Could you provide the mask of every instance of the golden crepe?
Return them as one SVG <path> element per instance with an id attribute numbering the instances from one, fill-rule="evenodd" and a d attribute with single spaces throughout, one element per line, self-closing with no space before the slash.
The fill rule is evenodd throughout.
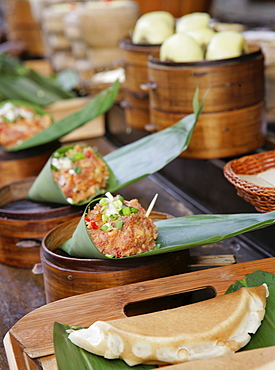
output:
<path id="1" fill-rule="evenodd" d="M 88 328 L 74 331 L 70 333 L 69 338 L 73 343 L 86 350 L 109 359 L 122 358 L 130 367 L 141 363 L 159 365 L 180 363 L 198 359 L 215 357 L 235 352 L 248 343 L 251 338 L 249 333 L 255 333 L 260 325 L 265 313 L 266 299 L 268 292 L 267 284 L 256 287 L 248 287 L 242 288 L 235 292 L 193 304 L 172 309 L 126 318 L 107 321 L 97 321 Z"/>

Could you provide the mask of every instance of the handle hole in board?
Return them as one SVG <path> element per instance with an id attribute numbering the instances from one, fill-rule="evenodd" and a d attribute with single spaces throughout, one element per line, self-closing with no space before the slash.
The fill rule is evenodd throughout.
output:
<path id="1" fill-rule="evenodd" d="M 216 296 L 215 288 L 209 287 L 200 289 L 180 293 L 173 295 L 165 296 L 153 298 L 146 300 L 128 303 L 124 308 L 124 314 L 128 317 L 155 312 L 163 310 L 175 308 L 202 301 L 213 298 Z"/>

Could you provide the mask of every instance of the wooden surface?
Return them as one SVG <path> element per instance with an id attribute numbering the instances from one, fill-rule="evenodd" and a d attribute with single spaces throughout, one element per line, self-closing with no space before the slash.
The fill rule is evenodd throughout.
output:
<path id="1" fill-rule="evenodd" d="M 36 275 L 32 273 L 31 269 L 18 268 L 5 265 L 0 263 L 0 283 L 1 287 L 0 316 L 1 323 L 0 328 L 0 335 L 2 339 L 15 323 L 27 314 L 46 303 L 43 281 L 42 275 Z M 155 207 L 155 211 L 168 213 L 174 216 L 181 216 L 190 215 L 193 213 L 189 203 L 183 203 L 174 192 L 161 182 L 154 176 L 149 177 L 127 187 L 121 191 L 126 200 L 136 196 L 145 207 L 147 207 L 156 193 L 160 194 Z M 261 254 L 254 250 L 249 250 L 241 243 L 233 239 L 220 243 L 216 243 L 206 246 L 194 248 L 190 251 L 191 256 L 195 258 L 195 265 L 200 257 L 212 255 L 221 255 L 226 257 L 215 260 L 215 265 L 222 265 L 225 258 L 227 261 L 227 255 L 236 255 L 236 263 L 262 258 Z M 105 137 L 101 137 L 84 141 L 82 142 L 96 147 L 101 154 L 105 155 L 116 148 Z M 7 370 L 9 369 L 5 353 L 1 339 L 0 350 L 0 370 Z M 114 120 L 114 131 L 125 130 L 121 118 L 115 111 L 112 117 L 112 123 Z M 52 359 L 48 357 L 45 360 L 49 365 Z M 230 258 L 228 263 L 234 263 L 234 259 Z M 50 364 L 46 370 L 53 370 Z M 210 263 L 207 267 L 211 267 Z M 194 265 L 190 268 L 194 269 Z"/>
<path id="2" fill-rule="evenodd" d="M 159 298 L 162 302 L 172 300 L 174 296 L 187 292 L 191 292 L 208 287 L 212 289 L 217 296 L 224 294 L 231 284 L 256 270 L 261 270 L 275 273 L 275 257 L 255 261 L 187 273 L 175 276 L 152 280 L 94 292 L 68 298 L 48 304 L 30 313 L 17 322 L 10 330 L 6 338 L 5 348 L 11 359 L 13 353 L 16 359 L 14 364 L 11 363 L 11 370 L 17 369 L 16 364 L 22 370 L 27 368 L 24 364 L 23 352 L 29 362 L 41 357 L 46 357 L 53 354 L 52 330 L 55 321 L 74 326 L 88 326 L 97 320 L 107 320 L 126 317 L 125 311 L 130 315 L 148 312 L 148 302 L 153 299 Z M 126 309 L 129 304 L 132 306 L 139 303 L 138 311 Z M 246 362 L 250 356 L 247 351 Z M 273 354 L 271 359 L 275 359 Z M 168 368 L 174 369 L 170 365 Z"/>

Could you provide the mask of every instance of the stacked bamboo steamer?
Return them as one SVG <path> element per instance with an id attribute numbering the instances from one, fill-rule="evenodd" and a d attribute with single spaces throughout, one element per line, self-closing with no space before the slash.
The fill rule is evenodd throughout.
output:
<path id="1" fill-rule="evenodd" d="M 204 159 L 229 157 L 250 152 L 262 146 L 264 142 L 266 133 L 265 102 L 264 57 L 260 48 L 251 46 L 246 52 L 234 57 L 223 57 L 223 59 L 176 62 L 171 60 L 160 60 L 160 53 L 163 42 L 156 53 L 148 56 L 146 64 L 147 74 L 147 84 L 140 84 L 141 89 L 149 94 L 149 121 L 140 121 L 141 128 L 158 131 L 176 123 L 183 117 L 193 112 L 192 102 L 196 88 L 199 88 L 201 100 L 206 93 L 206 98 L 203 111 L 200 116 L 187 150 L 180 156 L 184 157 Z M 125 54 L 126 88 L 130 87 L 128 83 L 131 79 L 130 67 L 131 61 L 129 55 Z M 138 47 L 146 52 L 146 45 L 135 45 L 130 40 L 129 44 L 132 50 Z M 134 123 L 126 120 L 128 125 L 137 127 Z M 126 116 L 129 108 L 126 104 Z M 136 66 L 136 76 L 139 71 Z M 123 46 L 125 50 L 126 41 Z"/>

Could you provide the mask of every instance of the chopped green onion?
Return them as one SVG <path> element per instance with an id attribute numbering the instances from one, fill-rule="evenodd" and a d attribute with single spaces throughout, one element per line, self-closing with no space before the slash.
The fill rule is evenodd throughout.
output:
<path id="1" fill-rule="evenodd" d="M 82 170 L 82 168 L 80 167 L 76 166 L 74 167 L 74 171 L 76 174 L 80 174 Z"/>
<path id="2" fill-rule="evenodd" d="M 55 171 L 59 171 L 58 168 L 51 164 L 51 169 Z"/>
<path id="3" fill-rule="evenodd" d="M 134 207 L 130 207 L 131 213 L 138 213 L 138 209 Z"/>
<path id="4" fill-rule="evenodd" d="M 130 215 L 131 213 L 131 211 L 129 207 L 123 207 L 122 210 L 121 209 L 123 215 Z"/>
<path id="5" fill-rule="evenodd" d="M 122 229 L 123 223 L 123 221 L 121 220 L 117 220 L 116 223 L 116 228 L 118 229 Z"/>
<path id="6" fill-rule="evenodd" d="M 97 167 L 94 171 L 95 174 L 101 174 L 101 170 L 98 168 Z"/>
<path id="7" fill-rule="evenodd" d="M 124 203 L 124 198 L 121 196 L 119 196 L 118 199 L 119 200 L 123 203 Z"/>
<path id="8" fill-rule="evenodd" d="M 119 210 L 122 208 L 123 204 L 120 200 L 117 200 L 113 201 L 113 204 L 116 209 Z"/>
<path id="9" fill-rule="evenodd" d="M 75 162 L 81 159 L 84 159 L 85 157 L 83 153 L 81 152 L 75 152 L 77 153 L 72 152 L 71 154 L 68 154 L 68 158 L 73 162 Z"/>
<path id="10" fill-rule="evenodd" d="M 102 198 L 101 200 L 100 198 L 99 204 L 102 206 L 108 205 L 109 203 L 109 202 L 107 198 Z"/>
<path id="11" fill-rule="evenodd" d="M 103 231 L 107 232 L 108 231 L 112 230 L 112 225 L 108 223 L 105 223 L 100 229 Z"/>
<path id="12" fill-rule="evenodd" d="M 112 214 L 109 216 L 110 220 L 116 220 L 118 217 L 118 215 L 116 214 Z"/>
<path id="13" fill-rule="evenodd" d="M 104 223 L 108 222 L 108 216 L 103 214 L 102 216 L 102 220 Z"/>
<path id="14" fill-rule="evenodd" d="M 65 156 L 65 154 L 64 153 L 60 153 L 57 151 L 53 153 L 52 157 L 55 158 L 61 158 Z"/>

